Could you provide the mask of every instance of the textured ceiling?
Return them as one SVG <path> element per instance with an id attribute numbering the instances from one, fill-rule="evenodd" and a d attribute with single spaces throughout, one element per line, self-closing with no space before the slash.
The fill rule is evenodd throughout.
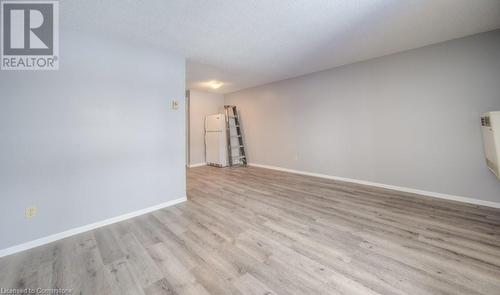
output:
<path id="1" fill-rule="evenodd" d="M 500 0 L 205 0 L 60 0 L 61 26 L 82 31 L 112 34 L 132 41 L 159 46 L 187 57 L 187 82 L 190 89 L 211 90 L 203 83 L 215 79 L 226 83 L 215 92 L 225 93 L 376 57 L 500 28 Z"/>

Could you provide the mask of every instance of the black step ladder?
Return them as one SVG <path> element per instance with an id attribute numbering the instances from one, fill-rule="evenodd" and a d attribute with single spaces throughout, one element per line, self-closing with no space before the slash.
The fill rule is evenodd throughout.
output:
<path id="1" fill-rule="evenodd" d="M 240 121 L 236 106 L 229 105 L 225 105 L 224 107 L 226 119 L 226 131 L 227 141 L 228 159 L 228 163 L 230 167 L 235 166 L 247 166 L 247 161 L 243 139 L 241 129 Z"/>

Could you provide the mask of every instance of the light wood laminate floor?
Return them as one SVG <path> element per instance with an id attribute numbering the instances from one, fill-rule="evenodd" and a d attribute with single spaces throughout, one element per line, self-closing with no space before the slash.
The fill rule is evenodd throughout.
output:
<path id="1" fill-rule="evenodd" d="M 257 168 L 225 168 L 201 167 L 188 170 L 188 202 L 55 242 L 41 247 L 0 259 L 0 288 L 71 288 L 74 294 L 361 294 L 500 294 L 500 210 L 434 199 L 393 191 Z"/>

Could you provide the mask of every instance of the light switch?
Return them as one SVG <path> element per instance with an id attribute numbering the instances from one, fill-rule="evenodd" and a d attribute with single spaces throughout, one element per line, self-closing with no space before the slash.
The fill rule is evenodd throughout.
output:
<path id="1" fill-rule="evenodd" d="M 172 100 L 171 105 L 171 106 L 173 110 L 177 110 L 179 107 L 179 102 L 176 100 Z"/>

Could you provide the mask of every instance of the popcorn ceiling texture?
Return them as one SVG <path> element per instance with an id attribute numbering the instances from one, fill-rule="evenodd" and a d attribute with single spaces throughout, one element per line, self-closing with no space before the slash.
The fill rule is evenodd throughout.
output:
<path id="1" fill-rule="evenodd" d="M 154 0 L 143 1 L 131 0 L 104 0 L 60 1 L 61 26 L 68 28 L 121 36 L 126 40 L 157 46 L 174 51 L 187 58 L 187 78 L 188 88 L 225 93 L 376 57 L 500 28 L 500 0 L 426 0 L 412 1 L 390 0 L 309 0 L 294 1 L 272 0 L 247 0 L 243 1 L 225 0 L 201 1 L 188 0 L 176 1 Z M 210 89 L 200 83 L 211 79 L 223 80 L 226 84 L 218 90 Z"/>

